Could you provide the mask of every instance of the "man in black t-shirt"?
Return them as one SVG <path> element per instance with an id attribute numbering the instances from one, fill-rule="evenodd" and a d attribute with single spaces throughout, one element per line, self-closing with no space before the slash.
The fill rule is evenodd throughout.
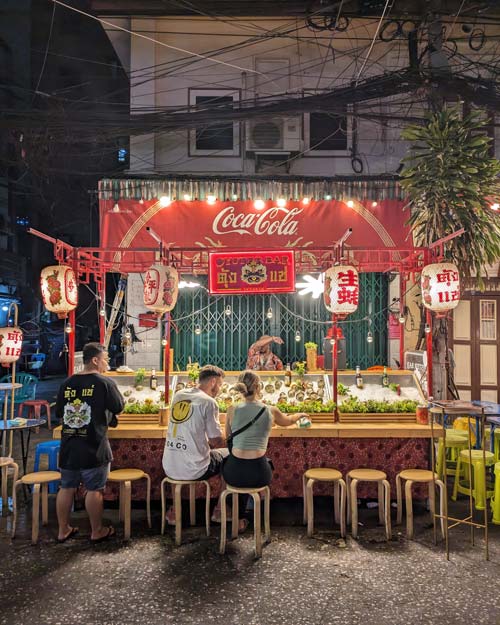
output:
<path id="1" fill-rule="evenodd" d="M 109 471 L 112 454 L 107 435 L 107 430 L 115 415 L 123 410 L 124 401 L 115 382 L 102 374 L 108 370 L 108 356 L 104 346 L 98 343 L 87 343 L 83 349 L 84 370 L 68 378 L 60 387 L 56 407 L 56 416 L 61 420 L 62 426 L 61 446 L 59 458 L 59 465 L 61 473 L 61 487 L 57 496 L 56 507 L 59 526 L 58 541 L 63 542 L 77 533 L 78 529 L 70 525 L 70 513 L 76 489 L 82 484 L 86 488 L 85 506 L 91 523 L 91 541 L 99 542 L 112 536 L 115 532 L 113 526 L 103 527 L 102 523 L 103 507 L 103 492 Z"/>

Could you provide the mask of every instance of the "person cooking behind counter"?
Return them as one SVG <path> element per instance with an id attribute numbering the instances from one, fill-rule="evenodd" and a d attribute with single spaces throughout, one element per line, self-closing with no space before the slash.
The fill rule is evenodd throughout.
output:
<path id="1" fill-rule="evenodd" d="M 247 364 L 246 367 L 251 370 L 261 370 L 274 371 L 283 370 L 283 362 L 271 351 L 271 343 L 283 344 L 284 342 L 280 337 L 264 335 L 253 344 L 252 344 L 248 352 Z"/>

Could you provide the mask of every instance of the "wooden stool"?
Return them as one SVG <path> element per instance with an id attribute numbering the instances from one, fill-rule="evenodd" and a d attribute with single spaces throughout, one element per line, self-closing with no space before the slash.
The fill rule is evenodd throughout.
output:
<path id="1" fill-rule="evenodd" d="M 2 514 L 6 514 L 8 511 L 8 472 L 9 468 L 13 468 L 13 477 L 12 492 L 13 506 L 15 501 L 14 496 L 15 483 L 18 481 L 19 468 L 12 457 L 0 457 L 0 464 L 2 485 L 1 490 L 2 510 Z"/>
<path id="2" fill-rule="evenodd" d="M 346 485 L 343 479 L 340 471 L 330 468 L 313 468 L 307 470 L 303 475 L 303 518 L 304 524 L 307 524 L 307 533 L 308 537 L 312 537 L 314 529 L 314 511 L 313 486 L 315 481 L 334 483 L 334 514 L 335 522 L 340 524 L 340 532 L 342 537 L 345 537 L 346 531 L 345 525 L 346 507 Z"/>
<path id="3" fill-rule="evenodd" d="M 168 483 L 172 485 L 175 520 L 175 543 L 177 547 L 181 544 L 182 528 L 182 487 L 187 485 L 189 486 L 190 508 L 190 525 L 194 526 L 196 522 L 195 513 L 195 488 L 197 484 L 205 484 L 206 490 L 205 516 L 206 528 L 206 535 L 210 536 L 210 497 L 211 491 L 209 482 L 206 480 L 195 480 L 191 481 L 187 480 L 175 480 L 166 476 L 161 483 L 162 520 L 161 527 L 161 534 L 164 534 L 166 517 L 166 495 L 165 491 Z"/>
<path id="4" fill-rule="evenodd" d="M 373 469 L 355 469 L 348 472 L 346 477 L 347 485 L 347 495 L 348 499 L 347 514 L 351 516 L 351 531 L 353 538 L 357 538 L 358 526 L 357 485 L 359 481 L 374 482 L 378 482 L 378 497 L 379 519 L 380 523 L 385 525 L 387 541 L 391 539 L 390 499 L 390 485 L 385 472 Z"/>
<path id="5" fill-rule="evenodd" d="M 35 418 L 37 419 L 41 417 L 41 407 L 45 408 L 46 413 L 47 417 L 47 423 L 48 429 L 51 429 L 51 414 L 50 403 L 46 400 L 26 400 L 19 405 L 18 412 L 18 417 L 22 418 L 24 410 L 24 406 L 28 408 L 28 418 Z"/>
<path id="6" fill-rule="evenodd" d="M 221 524 L 220 551 L 221 555 L 225 553 L 226 539 L 226 524 L 227 520 L 226 511 L 226 498 L 230 493 L 232 496 L 232 532 L 231 536 L 233 539 L 238 537 L 239 515 L 238 495 L 243 494 L 251 495 L 254 501 L 254 530 L 255 554 L 258 559 L 262 554 L 262 545 L 270 540 L 270 491 L 269 486 L 258 487 L 254 488 L 239 488 L 226 484 L 226 488 L 221 495 Z M 262 541 L 261 532 L 261 506 L 260 493 L 264 492 L 264 541 Z"/>
<path id="7" fill-rule="evenodd" d="M 17 507 L 16 503 L 17 495 L 17 489 L 19 485 L 28 485 L 33 486 L 32 511 L 32 544 L 36 544 L 38 540 L 39 530 L 40 491 L 41 489 L 42 512 L 42 525 L 48 524 L 48 484 L 53 481 L 62 479 L 59 471 L 41 471 L 39 472 L 29 473 L 23 476 L 15 482 L 13 494 L 13 508 L 14 514 L 13 521 L 12 538 L 15 537 L 17 517 Z"/>
<path id="8" fill-rule="evenodd" d="M 124 540 L 129 540 L 131 532 L 131 482 L 142 479 L 147 479 L 147 497 L 146 502 L 148 527 L 151 528 L 150 501 L 151 480 L 149 475 L 140 469 L 135 469 L 119 469 L 110 471 L 108 477 L 108 481 L 117 482 L 120 484 L 119 500 L 119 520 L 124 522 Z"/>
<path id="9" fill-rule="evenodd" d="M 401 524 L 402 520 L 402 480 L 406 480 L 405 487 L 406 509 L 406 520 L 407 536 L 410 540 L 414 536 L 413 524 L 412 486 L 414 482 L 419 483 L 427 483 L 428 485 L 430 508 L 433 524 L 435 521 L 435 497 L 434 482 L 439 486 L 440 492 L 440 515 L 444 514 L 444 497 L 445 493 L 444 484 L 438 477 L 438 474 L 429 470 L 417 469 L 409 469 L 401 471 L 396 477 L 397 497 L 397 524 Z M 441 517 L 441 531 L 444 538 L 444 521 Z M 433 474 L 435 479 L 433 481 Z"/>

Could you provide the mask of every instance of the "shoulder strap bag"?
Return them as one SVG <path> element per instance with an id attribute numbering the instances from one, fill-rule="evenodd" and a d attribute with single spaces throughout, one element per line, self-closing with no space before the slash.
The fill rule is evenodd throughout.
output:
<path id="1" fill-rule="evenodd" d="M 231 434 L 227 439 L 227 446 L 230 452 L 232 451 L 234 437 L 246 430 L 254 424 L 260 417 L 264 412 L 268 406 L 263 406 L 257 415 L 246 424 Z"/>

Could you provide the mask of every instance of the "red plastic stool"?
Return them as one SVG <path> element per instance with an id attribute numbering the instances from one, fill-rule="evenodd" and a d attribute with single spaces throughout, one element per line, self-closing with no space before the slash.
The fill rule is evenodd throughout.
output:
<path id="1" fill-rule="evenodd" d="M 22 418 L 24 410 L 24 406 L 28 408 L 28 418 L 34 418 L 39 419 L 41 416 L 41 407 L 45 408 L 46 413 L 47 417 L 47 424 L 49 429 L 51 429 L 51 411 L 49 402 L 46 400 L 26 400 L 19 405 L 18 412 L 18 417 Z"/>

